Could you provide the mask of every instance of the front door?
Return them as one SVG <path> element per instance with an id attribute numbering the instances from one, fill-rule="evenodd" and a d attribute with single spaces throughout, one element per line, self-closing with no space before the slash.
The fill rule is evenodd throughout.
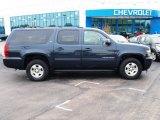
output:
<path id="1" fill-rule="evenodd" d="M 85 30 L 83 33 L 82 57 L 82 65 L 83 69 L 90 69 L 94 70 L 101 69 L 99 70 L 110 69 L 114 69 L 116 65 L 116 59 L 117 54 L 116 45 L 114 41 L 112 41 L 110 45 L 105 45 L 103 41 L 107 39 L 107 36 L 104 34 L 98 31 L 89 30 Z"/>

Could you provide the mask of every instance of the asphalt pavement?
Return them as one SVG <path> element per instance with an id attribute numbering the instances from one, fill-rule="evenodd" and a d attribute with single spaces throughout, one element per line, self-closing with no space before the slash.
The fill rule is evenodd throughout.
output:
<path id="1" fill-rule="evenodd" d="M 26 75 L 24 71 L 17 70 L 6 68 L 2 63 L 2 56 L 0 56 L 0 120 L 160 120 L 160 93 L 159 95 L 160 88 L 160 62 L 154 62 L 149 70 L 143 72 L 139 79 L 135 80 L 126 80 L 122 78 L 118 74 L 114 73 L 97 72 L 91 73 L 55 73 L 49 77 L 47 81 L 39 82 L 34 82 L 29 80 Z"/>

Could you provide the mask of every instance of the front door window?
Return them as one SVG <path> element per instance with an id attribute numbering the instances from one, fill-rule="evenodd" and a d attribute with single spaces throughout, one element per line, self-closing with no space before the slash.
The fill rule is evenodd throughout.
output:
<path id="1" fill-rule="evenodd" d="M 104 41 L 103 41 L 105 38 L 103 35 L 97 32 L 93 31 L 85 31 L 84 36 L 84 44 L 87 45 L 102 45 Z"/>

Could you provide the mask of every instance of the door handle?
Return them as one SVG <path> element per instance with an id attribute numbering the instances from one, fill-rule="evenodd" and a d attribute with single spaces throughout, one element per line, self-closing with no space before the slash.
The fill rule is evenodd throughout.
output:
<path id="1" fill-rule="evenodd" d="M 55 50 L 59 51 L 63 51 L 65 49 L 61 47 L 59 47 Z"/>
<path id="2" fill-rule="evenodd" d="M 25 49 L 29 49 L 31 47 L 29 46 L 24 46 L 21 48 Z"/>
<path id="3" fill-rule="evenodd" d="M 85 48 L 85 51 L 91 51 L 93 49 L 89 48 Z"/>

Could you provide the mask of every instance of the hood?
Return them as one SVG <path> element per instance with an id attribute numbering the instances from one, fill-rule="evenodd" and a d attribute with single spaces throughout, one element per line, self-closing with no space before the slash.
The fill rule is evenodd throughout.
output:
<path id="1" fill-rule="evenodd" d="M 130 50 L 137 51 L 140 50 L 149 49 L 151 48 L 145 45 L 133 43 L 119 43 L 118 45 L 119 49 L 124 49 L 129 51 Z"/>
<path id="2" fill-rule="evenodd" d="M 123 44 L 127 46 L 134 46 L 138 47 L 139 46 L 144 47 L 148 47 L 146 45 L 134 43 L 128 43 L 130 42 L 126 43 L 121 43 L 121 46 Z M 159 43 L 159 45 L 160 45 L 160 44 Z"/>

